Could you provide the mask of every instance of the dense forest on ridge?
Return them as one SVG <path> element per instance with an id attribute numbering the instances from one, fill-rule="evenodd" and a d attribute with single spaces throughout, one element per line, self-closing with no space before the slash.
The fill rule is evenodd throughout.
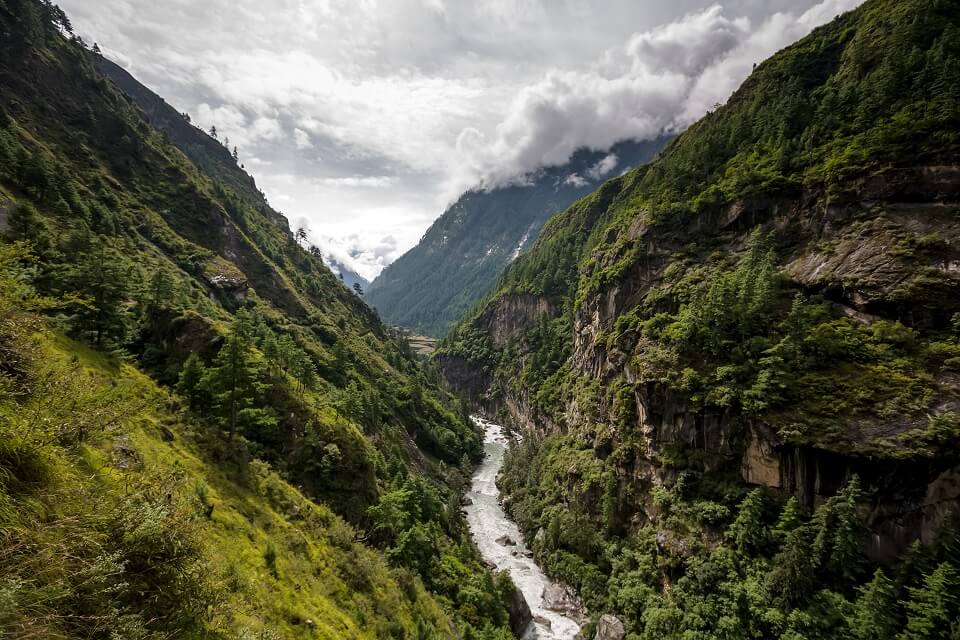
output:
<path id="1" fill-rule="evenodd" d="M 655 161 L 610 181 L 547 223 L 536 245 L 508 268 L 496 288 L 450 333 L 437 356 L 448 380 L 486 411 L 525 435 L 508 455 L 500 482 L 508 506 L 548 573 L 576 587 L 594 616 L 610 612 L 623 620 L 628 638 L 956 638 L 960 632 L 960 544 L 957 530 L 960 416 L 960 6 L 943 0 L 869 0 L 760 64 L 734 95 L 675 139 Z"/>

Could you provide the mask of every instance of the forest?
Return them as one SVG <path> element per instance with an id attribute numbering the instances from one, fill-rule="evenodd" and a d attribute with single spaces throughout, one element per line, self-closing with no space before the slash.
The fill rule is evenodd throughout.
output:
<path id="1" fill-rule="evenodd" d="M 0 11 L 0 348 L 0 626 L 9 637 L 77 638 L 507 638 L 513 587 L 508 577 L 490 572 L 470 543 L 459 505 L 460 491 L 482 449 L 463 402 L 441 388 L 436 369 L 416 356 L 400 333 L 385 326 L 290 229 L 239 165 L 235 152 L 180 117 L 157 129 L 133 97 L 102 75 L 100 53 L 75 34 L 65 13 L 46 0 L 3 0 Z"/>

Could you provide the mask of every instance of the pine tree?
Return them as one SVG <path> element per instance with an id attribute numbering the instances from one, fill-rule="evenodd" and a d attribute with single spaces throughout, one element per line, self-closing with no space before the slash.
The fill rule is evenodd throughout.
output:
<path id="1" fill-rule="evenodd" d="M 949 640 L 960 615 L 960 575 L 956 568 L 947 563 L 941 563 L 934 571 L 925 577 L 922 587 L 910 589 L 911 596 L 905 605 L 908 612 L 908 617 L 905 631 L 898 637 L 902 640 Z"/>
<path id="2" fill-rule="evenodd" d="M 766 528 L 763 523 L 764 501 L 764 493 L 762 489 L 758 488 L 749 492 L 740 504 L 737 517 L 727 530 L 726 535 L 727 539 L 733 542 L 737 549 L 742 553 L 758 550 L 765 546 L 768 539 Z"/>
<path id="3" fill-rule="evenodd" d="M 833 536 L 833 547 L 831 553 L 831 559 L 834 571 L 848 578 L 852 578 L 858 574 L 861 563 L 861 553 L 866 529 L 860 515 L 859 504 L 862 498 L 862 492 L 859 477 L 854 475 L 848 482 L 837 497 L 836 516 L 836 530 Z"/>
<path id="4" fill-rule="evenodd" d="M 262 350 L 265 358 L 271 367 L 275 369 L 280 369 L 279 360 L 279 345 L 276 337 L 272 332 L 263 339 L 262 346 Z"/>
<path id="5" fill-rule="evenodd" d="M 203 406 L 204 391 L 202 384 L 205 374 L 205 367 L 203 363 L 196 353 L 191 353 L 185 362 L 180 372 L 176 390 L 179 394 L 186 398 L 191 409 L 198 410 Z"/>
<path id="6" fill-rule="evenodd" d="M 298 348 L 292 337 L 288 334 L 282 334 L 278 340 L 277 353 L 277 361 L 280 369 L 285 372 L 289 371 L 294 360 Z"/>
<path id="7" fill-rule="evenodd" d="M 894 637 L 899 627 L 897 593 L 896 586 L 879 567 L 870 582 L 860 588 L 860 594 L 855 603 L 852 614 L 847 620 L 854 637 L 858 640 L 886 640 Z"/>
<path id="8" fill-rule="evenodd" d="M 23 240 L 30 243 L 34 251 L 42 255 L 52 246 L 48 227 L 33 204 L 25 200 L 18 202 L 9 214 L 5 236 L 8 240 Z"/>
<path id="9" fill-rule="evenodd" d="M 38 201 L 43 202 L 50 191 L 54 171 L 50 162 L 44 153 L 36 151 L 27 156 L 21 165 L 21 182 L 25 190 L 29 193 Z"/>
<path id="10" fill-rule="evenodd" d="M 811 547 L 808 531 L 804 528 L 798 528 L 788 534 L 780 552 L 774 557 L 771 570 L 767 577 L 766 588 L 768 597 L 786 610 L 802 602 L 811 595 L 816 578 L 811 557 Z"/>
<path id="11" fill-rule="evenodd" d="M 258 399 L 269 386 L 262 381 L 261 365 L 253 349 L 249 332 L 242 319 L 235 319 L 231 332 L 216 358 L 213 367 L 208 370 L 203 384 L 211 393 L 219 419 L 231 439 L 238 429 L 249 430 L 275 425 L 276 421 L 269 410 L 258 405 Z"/>
<path id="12" fill-rule="evenodd" d="M 130 286 L 130 273 L 125 269 L 122 257 L 115 251 L 106 247 L 101 243 L 95 243 L 71 274 L 70 283 L 76 292 L 84 298 L 84 302 L 78 305 L 74 320 L 77 329 L 93 337 L 93 344 L 98 347 L 119 344 L 125 340 L 130 326 L 130 316 L 126 305 Z"/>
<path id="13" fill-rule="evenodd" d="M 789 533 L 797 529 L 802 524 L 802 515 L 798 500 L 795 496 L 791 496 L 784 507 L 778 520 L 773 530 L 774 537 L 781 542 L 785 540 Z"/>
<path id="14" fill-rule="evenodd" d="M 298 350 L 293 363 L 292 372 L 297 382 L 298 390 L 302 395 L 305 390 L 311 389 L 315 386 L 317 378 L 315 369 L 313 363 L 307 354 Z"/>
<path id="15" fill-rule="evenodd" d="M 148 311 L 152 312 L 165 307 L 170 307 L 175 295 L 175 283 L 171 275 L 165 270 L 161 268 L 155 271 L 150 280 L 148 295 Z"/>

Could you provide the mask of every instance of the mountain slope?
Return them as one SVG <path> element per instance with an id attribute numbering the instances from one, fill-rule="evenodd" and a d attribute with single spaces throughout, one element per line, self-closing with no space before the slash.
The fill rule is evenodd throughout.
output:
<path id="1" fill-rule="evenodd" d="M 376 307 L 386 322 L 414 329 L 433 336 L 441 336 L 493 287 L 499 272 L 535 241 L 544 222 L 552 215 L 592 191 L 599 180 L 650 160 L 666 143 L 667 137 L 652 141 L 619 143 L 608 152 L 578 151 L 566 165 L 545 169 L 530 177 L 530 184 L 504 187 L 488 191 L 476 190 L 467 192 L 434 223 L 416 246 L 386 268 L 369 288 L 366 300 Z"/>
<path id="2" fill-rule="evenodd" d="M 37 0 L 1 0 L 0 5 L 0 225 L 3 281 L 0 326 L 0 628 L 16 637 L 396 637 L 502 637 L 507 631 L 510 581 L 489 574 L 467 541 L 458 501 L 465 474 L 481 453 L 480 436 L 460 405 L 420 365 L 404 339 L 392 331 L 312 253 L 298 246 L 284 217 L 272 209 L 226 149 L 192 126 L 136 81 L 113 70 L 124 91 L 99 72 L 108 64 L 85 49 L 56 5 Z"/>
<path id="3" fill-rule="evenodd" d="M 546 224 L 535 247 L 507 269 L 496 290 L 453 331 L 437 356 L 448 379 L 483 407 L 529 433 L 507 462 L 501 484 L 509 504 L 548 570 L 578 586 L 593 612 L 614 611 L 639 638 L 706 637 L 771 637 L 917 637 L 926 615 L 939 616 L 930 628 L 947 635 L 956 603 L 920 612 L 938 580 L 957 585 L 956 516 L 960 511 L 960 271 L 960 103 L 957 99 L 960 10 L 955 2 L 870 0 L 760 64 L 730 100 L 675 139 L 654 162 L 611 181 Z"/>

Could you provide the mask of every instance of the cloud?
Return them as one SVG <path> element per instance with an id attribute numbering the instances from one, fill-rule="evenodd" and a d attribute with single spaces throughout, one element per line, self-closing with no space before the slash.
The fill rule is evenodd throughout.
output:
<path id="1" fill-rule="evenodd" d="M 394 237 L 389 235 L 372 238 L 361 234 L 353 234 L 339 238 L 335 238 L 328 236 L 320 236 L 310 233 L 309 238 L 310 243 L 320 248 L 321 252 L 329 263 L 331 259 L 351 270 L 368 280 L 373 280 L 385 267 L 399 256 L 398 242 Z"/>
<path id="2" fill-rule="evenodd" d="M 862 0 L 824 0 L 803 13 L 777 12 L 758 21 L 748 16 L 730 16 L 720 4 L 687 14 L 670 23 L 631 36 L 624 45 L 609 50 L 588 69 L 579 71 L 553 69 L 518 93 L 491 137 L 473 128 L 463 130 L 456 145 L 463 157 L 463 183 L 479 182 L 489 188 L 511 183 L 542 167 L 564 164 L 579 147 L 603 151 L 624 139 L 649 139 L 665 132 L 682 130 L 718 103 L 723 103 L 749 74 L 753 66 L 832 17 L 858 5 Z"/>
<path id="3" fill-rule="evenodd" d="M 587 175 L 594 180 L 599 180 L 614 170 L 617 166 L 619 160 L 615 153 L 607 155 L 590 168 L 587 171 Z"/>
<path id="4" fill-rule="evenodd" d="M 304 150 L 314 148 L 309 135 L 306 131 L 299 128 L 294 128 L 294 142 L 297 149 Z"/>
<path id="5" fill-rule="evenodd" d="M 622 139 L 652 137 L 664 129 L 680 129 L 729 95 L 757 62 L 860 0 L 605 0 L 601 11 L 589 0 L 362 0 L 208 0 L 204 2 L 132 0 L 59 0 L 78 32 L 205 129 L 213 125 L 239 149 L 240 158 L 270 198 L 292 217 L 304 216 L 323 235 L 354 251 L 372 269 L 413 245 L 452 199 L 476 184 L 524 183 L 526 172 L 565 162 L 579 146 L 603 151 Z M 567 179 L 590 181 L 623 169 L 601 165 Z M 380 240 L 393 237 L 396 252 Z"/>
<path id="6" fill-rule="evenodd" d="M 327 186 L 353 188 L 363 187 L 370 188 L 385 188 L 397 183 L 397 178 L 393 176 L 349 176 L 347 177 L 338 177 L 322 178 L 318 180 L 318 183 Z"/>
<path id="7" fill-rule="evenodd" d="M 582 187 L 588 184 L 588 181 L 578 174 L 576 173 L 572 173 L 567 176 L 564 181 L 565 184 L 568 184 L 578 188 Z"/>

